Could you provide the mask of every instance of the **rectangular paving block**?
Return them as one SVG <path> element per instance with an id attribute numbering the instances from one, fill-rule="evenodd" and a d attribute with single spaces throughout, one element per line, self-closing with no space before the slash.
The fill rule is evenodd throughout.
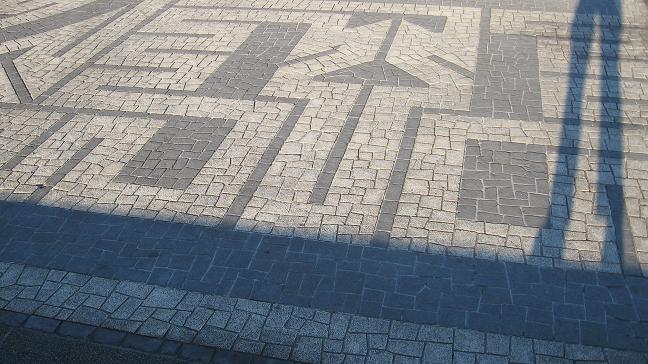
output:
<path id="1" fill-rule="evenodd" d="M 487 38 L 482 34 L 480 42 L 486 42 L 485 46 L 481 45 L 479 51 L 470 108 L 472 114 L 488 117 L 535 121 L 542 120 L 542 103 L 539 76 L 539 65 L 536 38 L 527 35 L 492 34 Z"/>

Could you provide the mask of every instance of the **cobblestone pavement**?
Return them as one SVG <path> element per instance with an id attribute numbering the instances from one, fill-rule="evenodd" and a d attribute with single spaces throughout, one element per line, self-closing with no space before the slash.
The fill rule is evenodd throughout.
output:
<path id="1" fill-rule="evenodd" d="M 0 7 L 0 263 L 0 320 L 5 323 L 196 360 L 215 360 L 214 350 L 229 350 L 285 360 L 332 363 L 495 362 L 647 361 L 648 345 L 648 4 L 639 0 L 469 0 L 394 0 L 390 1 L 254 0 L 7 0 Z"/>

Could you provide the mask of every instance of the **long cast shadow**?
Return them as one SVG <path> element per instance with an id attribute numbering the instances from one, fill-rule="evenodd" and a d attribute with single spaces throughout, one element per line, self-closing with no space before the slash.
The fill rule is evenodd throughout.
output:
<path id="1" fill-rule="evenodd" d="M 589 61 L 597 56 L 591 54 L 595 28 L 598 23 L 600 43 L 602 67 L 600 79 L 600 144 L 598 150 L 597 190 L 596 213 L 611 216 L 612 225 L 607 227 L 605 234 L 605 242 L 616 242 L 616 250 L 607 245 L 603 247 L 602 260 L 606 262 L 620 261 L 624 274 L 642 275 L 635 255 L 626 215 L 623 185 L 623 125 L 621 121 L 621 110 L 622 102 L 620 86 L 619 53 L 620 36 L 622 29 L 622 16 L 620 0 L 605 1 L 593 0 L 581 0 L 577 6 L 575 19 L 570 32 L 571 55 L 570 55 L 568 88 L 566 98 L 560 144 L 552 188 L 550 209 L 544 225 L 535 242 L 534 253 L 539 254 L 544 245 L 554 247 L 565 248 L 565 237 L 569 223 L 575 212 L 573 208 L 576 189 L 576 174 L 578 173 L 579 143 L 581 136 L 583 104 L 587 102 L 584 96 L 584 88 L 587 78 L 586 74 Z"/>

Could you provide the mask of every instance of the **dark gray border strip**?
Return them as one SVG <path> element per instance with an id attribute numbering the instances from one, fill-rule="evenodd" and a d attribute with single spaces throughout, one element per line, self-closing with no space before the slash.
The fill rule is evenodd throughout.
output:
<path id="1" fill-rule="evenodd" d="M 347 117 L 338 137 L 329 153 L 323 169 L 319 175 L 312 193 L 309 199 L 309 203 L 316 204 L 323 204 L 325 200 L 333 180 L 336 173 L 357 126 L 360 118 L 374 86 L 368 85 L 361 88 L 350 112 Z"/>
<path id="2" fill-rule="evenodd" d="M 198 55 L 228 55 L 232 53 L 232 51 L 215 51 L 207 50 L 185 49 L 161 48 L 148 48 L 143 51 L 149 53 L 168 53 L 175 54 Z"/>
<path id="3" fill-rule="evenodd" d="M 161 89 L 149 87 L 125 86 L 101 85 L 95 89 L 100 91 L 123 92 L 127 92 L 147 94 L 157 94 L 179 96 L 197 96 L 195 92 L 183 90 Z"/>
<path id="4" fill-rule="evenodd" d="M 14 62 L 15 58 L 3 57 L 0 62 L 3 67 L 5 72 L 16 95 L 20 103 L 30 103 L 34 101 L 23 79 L 17 69 Z M 20 52 L 21 54 L 24 52 Z"/>
<path id="5" fill-rule="evenodd" d="M 47 111 L 74 114 L 81 114 L 101 116 L 123 117 L 142 118 L 147 118 L 161 120 L 168 120 L 181 118 L 185 120 L 205 120 L 209 121 L 220 120 L 217 118 L 195 116 L 186 116 L 140 112 L 125 111 L 107 110 L 91 108 L 77 108 L 46 105 L 24 104 L 4 103 L 0 101 L 0 108 L 23 110 Z"/>
<path id="6" fill-rule="evenodd" d="M 3 13 L 1 18 L 0 19 L 9 18 L 19 15 L 25 14 L 53 6 L 58 4 L 55 2 L 51 2 L 53 3 L 48 3 L 40 6 L 15 13 Z M 32 0 L 27 0 L 29 1 L 24 1 L 17 4 L 21 4 Z"/>
<path id="7" fill-rule="evenodd" d="M 74 118 L 74 114 L 69 113 L 63 115 L 59 120 L 52 125 L 40 135 L 22 148 L 19 152 L 0 167 L 1 170 L 11 170 L 19 164 L 29 155 L 41 145 L 56 132 Z"/>
<path id="8" fill-rule="evenodd" d="M 143 72 L 176 72 L 179 68 L 171 67 L 166 67 L 144 66 L 118 65 L 108 64 L 94 64 L 90 67 L 94 68 L 98 68 L 120 70 L 132 71 Z"/>
<path id="9" fill-rule="evenodd" d="M 436 55 L 430 55 L 428 58 L 438 64 L 446 68 L 466 77 L 474 80 L 474 72 L 471 71 L 463 67 L 451 62 L 444 59 Z"/>
<path id="10" fill-rule="evenodd" d="M 57 184 L 92 151 L 95 147 L 99 145 L 103 139 L 99 138 L 92 138 L 86 143 L 79 150 L 73 154 L 73 156 L 60 167 L 48 178 L 43 186 L 39 188 L 30 195 L 27 201 L 31 203 L 37 203 Z"/>
<path id="11" fill-rule="evenodd" d="M 60 57 L 62 56 L 89 38 L 94 35 L 113 22 L 135 7 L 134 3 L 133 5 L 128 5 L 99 24 L 86 32 L 80 36 L 76 38 L 65 46 L 53 54 L 53 57 Z"/>
<path id="12" fill-rule="evenodd" d="M 228 209 L 220 225 L 225 228 L 234 228 L 254 194 L 258 188 L 262 180 L 278 155 L 282 147 L 294 128 L 298 120 L 304 112 L 308 101 L 303 100 L 296 103 L 290 113 L 265 150 L 256 166 L 243 185 L 232 203 Z"/>
<path id="13" fill-rule="evenodd" d="M 378 218 L 376 228 L 371 242 L 372 246 L 387 247 L 391 236 L 391 232 L 405 181 L 416 139 L 420 125 L 422 116 L 422 108 L 418 107 L 412 107 L 408 115 L 404 134 L 402 138 L 396 160 L 389 179 L 388 185 Z"/>
<path id="14" fill-rule="evenodd" d="M 179 0 L 173 0 L 155 11 L 132 28 L 117 38 L 105 47 L 101 49 L 80 66 L 68 74 L 51 86 L 33 101 L 38 104 L 39 104 L 59 90 L 72 80 L 94 64 L 101 58 L 117 47 L 122 44 L 131 36 L 136 32 L 154 20 L 169 9 L 174 4 Z"/>

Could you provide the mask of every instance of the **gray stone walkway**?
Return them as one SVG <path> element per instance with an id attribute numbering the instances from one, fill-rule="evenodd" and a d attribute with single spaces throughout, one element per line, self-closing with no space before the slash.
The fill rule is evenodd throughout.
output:
<path id="1" fill-rule="evenodd" d="M 0 316 L 12 324 L 54 332 L 76 330 L 91 339 L 104 329 L 121 338 L 113 344 L 145 343 L 138 349 L 182 356 L 185 350 L 210 361 L 214 350 L 229 350 L 279 359 L 312 362 L 568 362 L 572 361 L 647 362 L 648 332 L 648 4 L 640 0 L 462 1 L 429 0 L 273 1 L 132 0 L 8 0 L 0 8 Z"/>

